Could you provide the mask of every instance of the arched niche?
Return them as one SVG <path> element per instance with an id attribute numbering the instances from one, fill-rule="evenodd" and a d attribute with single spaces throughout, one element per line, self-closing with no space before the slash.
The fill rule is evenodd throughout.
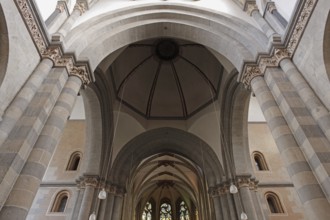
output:
<path id="1" fill-rule="evenodd" d="M 9 43 L 7 26 L 5 16 L 2 7 L 1 3 L 0 6 L 0 40 L 1 44 L 0 49 L 0 87 L 5 77 L 6 72 L 8 63 L 9 47 Z"/>
<path id="2" fill-rule="evenodd" d="M 223 170 L 221 165 L 213 150 L 203 141 L 196 136 L 178 129 L 170 128 L 161 128 L 148 131 L 136 137 L 124 146 L 118 154 L 111 168 L 109 176 L 110 176 L 110 181 L 123 187 L 124 187 L 130 174 L 139 164 L 144 159 L 153 155 L 164 152 L 177 154 L 190 160 L 200 167 L 204 167 L 205 177 L 210 187 L 222 182 Z M 129 163 L 126 161 L 132 161 Z"/>

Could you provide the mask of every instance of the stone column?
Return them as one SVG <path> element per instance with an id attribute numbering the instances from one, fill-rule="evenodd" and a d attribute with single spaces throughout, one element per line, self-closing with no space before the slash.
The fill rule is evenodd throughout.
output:
<path id="1" fill-rule="evenodd" d="M 256 186 L 256 182 L 249 177 L 247 176 L 245 177 L 238 177 L 238 182 L 239 194 L 236 196 L 240 196 L 240 198 L 238 202 L 243 206 L 241 211 L 240 209 L 239 212 L 239 216 L 242 211 L 246 213 L 249 219 L 253 219 L 255 220 L 259 219 L 257 212 L 257 210 L 254 206 L 260 206 L 260 204 L 255 204 L 251 194 L 251 191 L 255 190 Z"/>
<path id="2" fill-rule="evenodd" d="M 115 198 L 114 202 L 114 206 L 111 220 L 121 220 L 122 211 L 123 201 L 123 197 L 120 195 L 116 195 Z"/>
<path id="3" fill-rule="evenodd" d="M 221 212 L 221 210 L 220 197 L 218 196 L 212 196 L 214 206 L 215 214 L 215 220 L 223 220 Z"/>
<path id="4" fill-rule="evenodd" d="M 10 105 L 5 113 L 2 117 L 2 121 L 0 123 L 0 147 L 4 143 L 13 128 L 18 120 L 23 114 L 25 110 L 28 106 L 32 99 L 35 95 L 50 72 L 53 65 L 53 62 L 49 59 L 45 58 L 40 62 L 26 82 L 23 87 L 16 96 Z"/>
<path id="5" fill-rule="evenodd" d="M 284 72 L 286 77 L 287 77 L 305 104 L 314 119 L 322 130 L 326 137 L 330 142 L 330 116 L 329 112 L 318 97 L 316 96 L 314 92 L 296 67 L 289 58 L 285 58 L 280 62 L 280 66 Z"/>
<path id="6" fill-rule="evenodd" d="M 107 200 L 102 201 L 101 204 L 99 211 L 98 217 L 101 219 L 106 219 L 106 216 L 111 216 L 112 214 L 114 202 L 115 196 L 111 194 L 108 194 L 107 198 L 105 199 Z"/>
<path id="7" fill-rule="evenodd" d="M 46 25 L 50 34 L 52 34 L 58 30 L 63 23 L 68 17 L 69 16 L 68 5 L 66 1 L 59 0 L 57 3 L 57 5 L 53 13 L 49 16 L 45 22 Z"/>
<path id="8" fill-rule="evenodd" d="M 278 11 L 275 5 L 275 2 L 268 2 L 267 5 L 267 11 L 273 15 L 279 22 L 283 27 L 285 27 L 289 24 L 288 23 L 285 19 Z"/>
<path id="9" fill-rule="evenodd" d="M 87 220 L 92 212 L 93 212 L 92 207 L 94 200 L 95 189 L 98 185 L 98 178 L 96 177 L 91 177 L 85 176 L 82 182 L 82 187 L 84 188 L 84 192 L 82 200 L 80 209 L 79 211 L 78 220 Z"/>
<path id="10" fill-rule="evenodd" d="M 85 4 L 81 2 L 77 2 L 72 13 L 71 14 L 63 24 L 60 28 L 52 37 L 52 41 L 62 41 L 64 37 L 65 37 L 72 27 L 80 15 L 81 16 L 86 10 L 86 6 Z"/>
<path id="11" fill-rule="evenodd" d="M 50 161 L 52 155 L 56 147 L 60 140 L 60 137 L 73 107 L 78 93 L 80 89 L 82 82 L 77 76 L 70 76 L 68 79 L 47 121 L 22 170 L 3 208 L 0 213 L 0 219 L 25 219 L 31 206 L 47 167 Z"/>
<path id="12" fill-rule="evenodd" d="M 295 188 L 304 207 L 307 219 L 311 219 L 326 220 L 330 219 L 330 205 L 326 198 L 326 197 L 313 173 L 302 152 L 295 140 L 278 106 L 263 77 L 258 76 L 252 79 L 251 84 L 252 89 L 260 105 L 272 134 L 282 157 L 285 163 Z"/>
<path id="13" fill-rule="evenodd" d="M 254 3 L 248 3 L 247 9 L 247 13 L 254 18 L 254 19 L 266 35 L 270 40 L 272 42 L 276 42 L 280 43 L 281 41 L 281 36 L 275 32 L 271 26 L 268 23 L 261 15 L 259 12 L 257 5 Z"/>

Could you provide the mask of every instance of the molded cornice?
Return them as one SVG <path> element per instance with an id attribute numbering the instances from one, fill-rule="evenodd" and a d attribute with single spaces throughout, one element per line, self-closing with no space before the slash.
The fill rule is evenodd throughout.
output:
<path id="1" fill-rule="evenodd" d="M 251 82 L 253 78 L 259 76 L 263 76 L 267 68 L 278 67 L 281 60 L 287 58 L 291 59 L 292 58 L 301 38 L 314 9 L 317 3 L 317 0 L 305 0 L 303 7 L 299 14 L 295 24 L 293 30 L 290 35 L 288 43 L 284 46 L 280 47 L 278 46 L 274 47 L 269 55 L 259 55 L 256 63 L 244 63 L 243 70 L 241 75 L 240 80 L 246 87 L 249 87 Z"/>
<path id="2" fill-rule="evenodd" d="M 36 15 L 34 9 L 31 4 L 33 4 L 28 0 L 15 0 L 15 2 L 21 15 L 34 42 L 39 53 L 41 58 L 47 58 L 53 61 L 55 67 L 62 67 L 66 68 L 70 76 L 76 76 L 80 78 L 84 86 L 85 86 L 95 80 L 90 69 L 88 61 L 76 61 L 76 60 L 73 54 L 64 53 L 62 46 L 58 44 L 51 45 L 48 40 L 48 38 L 43 26 Z M 84 9 L 80 2 L 76 7 Z"/>

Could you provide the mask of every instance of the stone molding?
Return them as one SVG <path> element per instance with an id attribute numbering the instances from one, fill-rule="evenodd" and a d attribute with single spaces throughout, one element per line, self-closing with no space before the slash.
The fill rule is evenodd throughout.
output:
<path id="1" fill-rule="evenodd" d="M 62 14 L 65 10 L 66 12 L 67 6 L 67 5 L 66 1 L 58 1 L 56 6 L 56 10 L 57 8 Z"/>
<path id="2" fill-rule="evenodd" d="M 274 10 L 277 10 L 275 3 L 276 2 L 268 2 L 267 6 L 267 10 L 268 12 L 273 13 Z"/>
<path id="3" fill-rule="evenodd" d="M 251 190 L 257 191 L 258 185 L 259 182 L 254 178 L 249 175 L 245 175 L 247 176 L 237 176 L 235 179 L 234 183 L 238 189 L 245 187 L 247 187 Z M 220 184 L 216 186 L 212 187 L 209 188 L 209 193 L 211 197 L 216 197 L 224 195 L 229 193 L 229 189 L 231 184 L 230 180 Z"/>
<path id="4" fill-rule="evenodd" d="M 255 11 L 259 11 L 258 7 L 256 3 L 257 2 L 247 2 L 245 8 L 246 13 L 251 16 L 253 15 L 251 14 Z"/>
<path id="5" fill-rule="evenodd" d="M 35 18 L 35 17 L 28 0 L 14 0 L 30 33 L 38 51 L 41 57 L 51 59 L 53 62 L 55 67 L 64 67 L 67 69 L 69 76 L 76 76 L 80 78 L 84 86 L 85 86 L 92 82 L 93 78 L 88 62 L 76 62 L 74 55 L 68 54 L 64 54 L 61 45 L 49 45 L 48 40 L 43 33 L 42 29 Z"/>
<path id="6" fill-rule="evenodd" d="M 90 186 L 97 189 L 105 189 L 106 192 L 113 195 L 118 196 L 122 196 L 126 193 L 125 189 L 114 184 L 104 182 L 103 180 L 100 180 L 99 176 L 93 175 L 86 175 L 81 177 L 76 181 L 78 189 L 83 189 L 87 187 L 88 186 Z"/>
<path id="7" fill-rule="evenodd" d="M 257 76 L 263 76 L 267 68 L 278 67 L 281 60 L 287 58 L 292 59 L 295 51 L 299 43 L 313 10 L 315 7 L 318 0 L 306 0 L 302 9 L 298 17 L 297 21 L 289 39 L 289 41 L 286 47 L 278 48 L 273 49 L 269 56 L 260 55 L 256 64 L 245 64 L 241 76 L 241 81 L 246 87 L 250 87 L 250 84 L 253 78 Z"/>

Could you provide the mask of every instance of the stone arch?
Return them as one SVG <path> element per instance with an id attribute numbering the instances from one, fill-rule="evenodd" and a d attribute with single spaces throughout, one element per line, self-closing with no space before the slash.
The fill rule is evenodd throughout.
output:
<path id="1" fill-rule="evenodd" d="M 172 5 L 168 5 L 166 10 L 157 4 L 152 6 L 137 7 L 95 17 L 89 21 L 79 25 L 69 33 L 65 40 L 65 44 L 70 48 L 75 49 L 76 53 L 79 57 L 88 57 L 90 61 L 92 69 L 95 69 L 98 64 L 107 56 L 118 49 L 135 42 L 147 39 L 161 37 L 171 37 L 183 39 L 201 44 L 222 54 L 238 69 L 242 68 L 244 60 L 254 60 L 258 53 L 267 51 L 267 44 L 268 40 L 263 33 L 248 23 L 238 19 L 230 18 L 226 15 L 222 14 L 218 14 L 198 9 L 192 9 L 184 6 Z M 96 54 L 91 52 L 93 49 L 99 52 Z"/>
<path id="2" fill-rule="evenodd" d="M 85 89 L 80 91 L 80 93 L 83 97 L 86 117 L 86 138 L 85 151 L 84 149 L 85 155 L 83 164 L 83 169 L 81 169 L 82 173 L 86 173 L 95 175 L 99 175 L 101 171 L 101 164 L 100 159 L 103 152 L 102 150 L 103 144 L 102 140 L 104 137 L 103 133 L 104 127 L 102 119 L 102 107 L 100 99 L 100 94 L 96 85 L 92 85 Z"/>
<path id="3" fill-rule="evenodd" d="M 250 156 L 248 142 L 248 138 L 247 134 L 248 130 L 247 126 L 248 124 L 248 113 L 250 96 L 250 92 L 241 84 L 237 82 L 238 73 L 237 70 L 233 70 L 230 75 L 226 83 L 227 87 L 225 90 L 226 94 L 220 106 L 224 106 L 221 114 L 221 118 L 222 128 L 224 131 L 224 136 L 225 142 L 223 149 L 226 147 L 228 148 L 229 154 L 224 152 L 223 155 L 228 158 L 223 158 L 226 164 L 227 169 L 226 170 L 228 177 L 231 177 L 231 175 L 252 174 L 253 172 Z"/>
<path id="4" fill-rule="evenodd" d="M 326 23 L 324 35 L 323 50 L 323 55 L 326 71 L 327 74 L 330 81 L 330 12 L 329 12 Z"/>
<path id="5" fill-rule="evenodd" d="M 0 6 L 0 40 L 1 44 L 0 49 L 0 87 L 5 77 L 6 72 L 8 63 L 9 51 L 9 45 L 8 32 L 7 27 L 6 20 L 2 7 L 1 3 Z"/>
<path id="6" fill-rule="evenodd" d="M 136 137 L 125 145 L 118 154 L 110 171 L 110 181 L 124 187 L 132 169 L 133 171 L 143 159 L 156 154 L 164 152 L 177 154 L 193 161 L 200 167 L 204 167 L 205 173 L 209 186 L 213 186 L 221 182 L 223 173 L 223 170 L 221 165 L 213 150 L 203 141 L 194 135 L 178 129 L 170 128 L 161 128 L 148 131 Z M 204 160 L 201 156 L 201 149 L 203 149 Z M 132 161 L 131 164 L 126 161 Z M 135 155 L 132 159 L 131 155 Z"/>

